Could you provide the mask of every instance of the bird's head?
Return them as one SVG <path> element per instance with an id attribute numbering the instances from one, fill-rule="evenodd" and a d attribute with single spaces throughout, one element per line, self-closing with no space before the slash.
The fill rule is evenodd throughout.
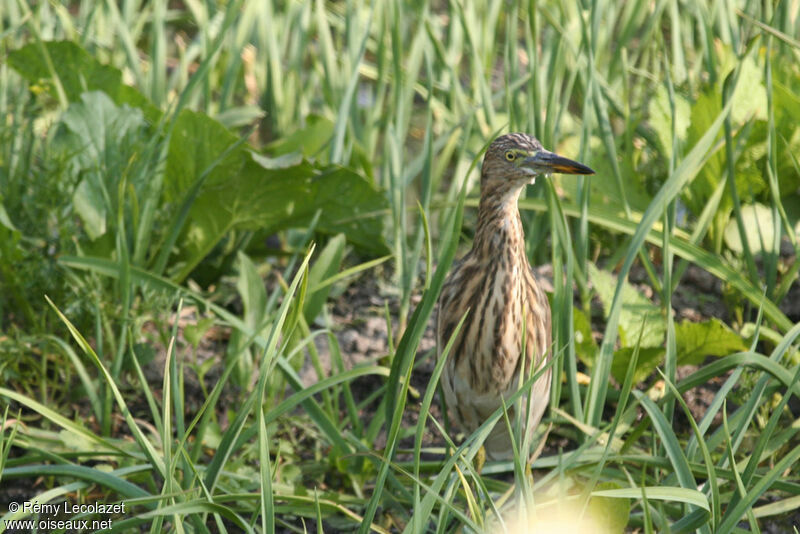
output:
<path id="1" fill-rule="evenodd" d="M 533 136 L 523 133 L 511 133 L 499 137 L 490 145 L 486 152 L 482 169 L 481 179 L 482 185 L 504 189 L 520 188 L 527 183 L 533 183 L 536 176 L 554 173 L 575 174 L 595 174 L 592 169 L 580 163 L 558 155 L 544 149 L 539 141 Z"/>

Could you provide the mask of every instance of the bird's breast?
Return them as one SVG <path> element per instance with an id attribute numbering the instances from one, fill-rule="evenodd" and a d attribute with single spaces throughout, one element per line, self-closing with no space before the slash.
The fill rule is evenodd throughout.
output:
<path id="1" fill-rule="evenodd" d="M 451 274 L 443 291 L 439 314 L 439 345 L 446 343 L 464 312 L 470 310 L 449 358 L 448 366 L 452 378 L 467 382 L 476 393 L 502 393 L 510 389 L 520 367 L 519 363 L 525 336 L 526 354 L 535 360 L 535 353 L 543 354 L 546 346 L 543 333 L 534 331 L 546 323 L 549 330 L 549 308 L 542 310 L 540 292 L 526 259 L 502 254 L 488 262 L 468 255 Z M 451 291 L 457 287 L 461 291 Z"/>

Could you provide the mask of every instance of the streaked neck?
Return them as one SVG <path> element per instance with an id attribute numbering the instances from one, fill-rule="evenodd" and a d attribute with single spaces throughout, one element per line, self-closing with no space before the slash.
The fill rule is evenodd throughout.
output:
<path id="1" fill-rule="evenodd" d="M 517 203 L 523 186 L 511 188 L 492 188 L 488 187 L 482 191 L 479 207 L 478 218 L 473 246 L 473 253 L 489 258 L 496 257 L 501 254 L 510 253 L 512 257 L 525 258 L 524 243 L 524 236 Z"/>

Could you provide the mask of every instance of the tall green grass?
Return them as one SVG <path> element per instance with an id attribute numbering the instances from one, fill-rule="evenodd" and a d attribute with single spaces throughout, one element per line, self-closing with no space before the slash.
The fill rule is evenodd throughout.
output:
<path id="1" fill-rule="evenodd" d="M 798 189 L 798 10 L 792 2 L 547 2 L 254 2 L 96 2 L 88 0 L 69 4 L 10 2 L 0 6 L 0 49 L 3 55 L 33 42 L 49 67 L 30 87 L 6 61 L 0 62 L 0 271 L 2 285 L 0 482 L 46 479 L 29 496 L 42 502 L 125 501 L 132 513 L 114 520 L 114 530 L 303 532 L 308 529 L 395 532 L 507 531 L 560 518 L 575 527 L 583 517 L 596 530 L 735 532 L 787 526 L 800 503 L 799 444 L 792 399 L 800 390 L 797 351 L 799 329 L 781 308 L 800 270 L 797 259 L 779 253 L 782 244 L 797 253 Z M 480 153 L 499 132 L 529 130 L 547 146 L 597 169 L 593 177 L 540 179 L 520 203 L 531 260 L 553 265 L 554 384 L 549 415 L 550 445 L 530 467 L 523 456 L 476 471 L 473 460 L 493 423 L 512 424 L 502 411 L 460 443 L 433 411 L 435 379 L 418 400 L 410 378 L 435 355 L 418 350 L 447 271 L 473 232 Z M 211 172 L 247 145 L 277 161 L 294 151 L 318 165 L 337 164 L 372 181 L 385 194 L 387 209 L 361 216 L 367 225 L 381 219 L 390 256 L 386 294 L 397 308 L 388 318 L 391 342 L 384 358 L 348 369 L 323 300 L 384 261 L 325 232 L 322 212 L 282 235 L 282 254 L 269 254 L 258 228 L 236 229 L 196 264 L 172 265 L 187 219 Z M 150 122 L 152 137 L 130 146 L 110 144 L 100 157 L 120 171 L 107 195 L 113 206 L 106 240 L 90 239 L 72 201 L 76 185 L 59 131 L 82 81 L 60 80 L 45 43 L 69 40 L 116 69 L 147 100 L 124 96 Z M 728 327 L 700 326 L 729 341 L 722 349 L 711 340 L 695 369 L 679 380 L 692 328 L 673 318 L 674 293 L 690 263 L 720 279 L 730 318 Z M 182 110 L 193 110 L 236 132 L 238 140 L 223 147 L 185 196 L 170 200 L 164 191 L 170 142 Z M 179 311 L 189 306 L 196 311 L 195 333 L 215 325 L 233 333 L 224 359 L 191 363 L 187 327 L 178 328 Z M 695 422 L 681 394 L 713 381 L 718 390 L 702 418 Z M 628 276 L 641 269 L 658 300 L 637 317 Z M 188 397 L 185 376 L 218 368 L 217 379 L 197 400 Z M 606 298 L 600 346 L 587 337 L 594 297 Z M 148 345 L 164 351 L 161 385 L 146 380 Z M 305 387 L 296 366 L 307 355 L 318 372 L 318 383 Z M 597 272 L 613 273 L 617 284 L 607 296 L 597 289 Z M 354 381 L 368 376 L 376 391 L 365 400 L 354 393 Z M 318 346 L 331 353 L 332 372 L 323 371 Z M 425 428 L 434 433 L 438 447 L 423 446 Z M 198 284 L 198 263 L 214 275 Z M 86 396 L 73 414 L 76 384 Z"/>

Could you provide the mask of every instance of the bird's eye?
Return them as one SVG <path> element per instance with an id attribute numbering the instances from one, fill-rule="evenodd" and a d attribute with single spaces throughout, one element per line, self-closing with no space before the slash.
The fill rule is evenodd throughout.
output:
<path id="1" fill-rule="evenodd" d="M 509 151 L 505 153 L 505 157 L 507 161 L 513 161 L 516 157 L 515 153 L 511 151 Z"/>

